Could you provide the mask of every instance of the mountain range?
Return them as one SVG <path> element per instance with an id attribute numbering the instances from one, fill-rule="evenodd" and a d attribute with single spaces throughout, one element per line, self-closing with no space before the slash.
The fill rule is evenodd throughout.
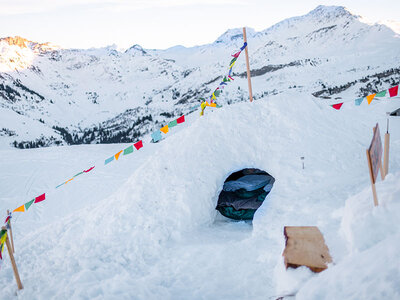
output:
<path id="1" fill-rule="evenodd" d="M 124 51 L 117 50 L 115 46 L 87 49 L 64 49 L 49 43 L 33 42 L 21 37 L 0 38 L 0 147 L 30 148 L 57 145 L 130 142 L 144 137 L 182 114 L 197 113 L 201 97 L 209 96 L 227 71 L 232 54 L 243 45 L 242 29 L 229 29 L 211 44 L 191 47 L 176 46 L 165 50 L 145 49 L 136 44 Z M 361 17 L 340 6 L 320 6 L 305 15 L 286 19 L 260 32 L 248 28 L 247 32 L 254 101 L 268 101 L 269 97 L 295 90 L 299 97 L 305 94 L 314 96 L 316 101 L 328 105 L 342 99 L 350 100 L 400 84 L 400 35 L 395 27 L 388 24 L 370 24 Z M 233 80 L 216 101 L 223 106 L 248 100 L 246 69 L 244 56 L 240 56 L 233 69 Z"/>

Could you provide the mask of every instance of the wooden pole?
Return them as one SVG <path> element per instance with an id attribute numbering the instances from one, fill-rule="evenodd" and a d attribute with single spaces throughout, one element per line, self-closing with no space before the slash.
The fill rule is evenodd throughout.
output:
<path id="1" fill-rule="evenodd" d="M 372 190 L 374 202 L 375 207 L 376 206 L 378 206 L 378 201 L 376 189 L 373 176 L 372 165 L 368 149 L 366 151 L 368 163 L 368 166 L 370 175 Z"/>
<path id="2" fill-rule="evenodd" d="M 19 290 L 23 289 L 22 283 L 21 282 L 16 264 L 13 253 L 11 250 L 11 247 L 9 239 L 7 234 L 6 240 L 6 244 L 7 248 L 10 258 L 15 277 L 17 284 Z M 7 230 L 6 227 L 3 226 L 2 228 L 3 230 Z"/>
<path id="3" fill-rule="evenodd" d="M 246 64 L 247 68 L 247 72 L 248 86 L 249 90 L 250 102 L 254 101 L 253 100 L 252 90 L 251 79 L 250 68 L 249 63 L 248 46 L 245 47 Z M 244 43 L 247 43 L 247 40 L 246 29 L 247 28 L 243 27 L 243 35 Z"/>
<path id="4" fill-rule="evenodd" d="M 384 171 L 385 177 L 388 173 L 389 155 L 389 150 L 390 134 L 388 132 L 385 134 L 384 147 L 384 164 L 383 162 L 384 167 Z"/>
<path id="5" fill-rule="evenodd" d="M 12 250 L 14 254 L 15 252 L 14 244 L 13 240 L 13 237 L 11 223 L 11 218 L 9 221 L 9 230 L 11 242 Z M 11 214 L 10 213 L 8 209 L 7 211 L 7 215 Z"/>

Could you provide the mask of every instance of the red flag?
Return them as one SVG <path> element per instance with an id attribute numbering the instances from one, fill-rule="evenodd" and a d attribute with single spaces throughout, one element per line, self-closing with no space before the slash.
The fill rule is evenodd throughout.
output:
<path id="1" fill-rule="evenodd" d="M 10 216 L 7 216 L 7 217 L 4 223 L 7 223 L 10 218 Z"/>
<path id="2" fill-rule="evenodd" d="M 240 55 L 241 51 L 238 52 L 232 55 L 231 56 L 236 58 Z"/>
<path id="3" fill-rule="evenodd" d="M 0 248 L 0 260 L 2 260 L 1 247 Z"/>
<path id="4" fill-rule="evenodd" d="M 134 147 L 138 150 L 143 147 L 143 143 L 141 139 L 140 141 L 134 144 Z"/>
<path id="5" fill-rule="evenodd" d="M 185 122 L 185 118 L 183 114 L 182 116 L 177 119 L 177 123 L 179 124 Z"/>
<path id="6" fill-rule="evenodd" d="M 334 109 L 339 110 L 340 110 L 340 109 L 343 104 L 344 103 L 340 103 L 332 105 L 331 105 Z"/>
<path id="7" fill-rule="evenodd" d="M 34 203 L 37 203 L 45 200 L 45 193 L 41 195 L 37 197 L 36 196 Z"/>
<path id="8" fill-rule="evenodd" d="M 398 85 L 389 89 L 389 93 L 390 97 L 394 97 L 398 95 L 398 88 L 399 86 Z"/>
<path id="9" fill-rule="evenodd" d="M 83 172 L 87 173 L 94 169 L 96 167 L 94 166 L 88 169 L 89 170 L 84 170 Z"/>

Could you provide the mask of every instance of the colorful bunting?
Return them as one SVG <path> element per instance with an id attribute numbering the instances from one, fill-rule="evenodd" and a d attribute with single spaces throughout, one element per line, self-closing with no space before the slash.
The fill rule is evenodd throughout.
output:
<path id="1" fill-rule="evenodd" d="M 177 120 L 174 120 L 168 123 L 168 127 L 171 128 L 177 126 Z"/>
<path id="2" fill-rule="evenodd" d="M 25 212 L 25 205 L 23 205 L 13 210 L 13 212 Z"/>
<path id="3" fill-rule="evenodd" d="M 157 142 L 162 139 L 162 136 L 160 131 L 155 131 L 157 132 L 153 132 L 151 136 L 153 140 L 153 142 Z"/>
<path id="4" fill-rule="evenodd" d="M 134 144 L 134 147 L 138 150 L 143 147 L 143 143 L 141 139 L 139 142 L 138 140 L 138 142 Z"/>
<path id="5" fill-rule="evenodd" d="M 132 145 L 128 147 L 129 148 L 124 149 L 123 155 L 127 155 L 131 153 L 133 153 L 133 146 Z"/>
<path id="6" fill-rule="evenodd" d="M 176 120 L 178 124 L 184 123 L 185 121 L 185 116 L 183 115 L 180 117 L 176 119 L 178 120 Z"/>
<path id="7" fill-rule="evenodd" d="M 169 129 L 168 125 L 166 125 L 159 130 L 165 134 L 167 134 L 169 130 Z"/>
<path id="8" fill-rule="evenodd" d="M 369 106 L 370 104 L 376 95 L 375 93 L 367 96 L 366 97 L 368 104 Z"/>
<path id="9" fill-rule="evenodd" d="M 359 104 L 360 106 L 364 98 L 359 98 L 355 100 L 355 105 L 359 106 Z"/>
<path id="10" fill-rule="evenodd" d="M 116 160 L 118 160 L 118 159 L 120 155 L 123 151 L 122 149 L 121 151 L 120 151 L 114 155 Z"/>
<path id="11" fill-rule="evenodd" d="M 390 97 L 394 97 L 398 95 L 398 88 L 399 86 L 398 85 L 389 89 L 389 93 Z"/>
<path id="12" fill-rule="evenodd" d="M 27 211 L 33 203 L 34 203 L 35 199 L 32 199 L 32 200 L 24 204 L 25 206 L 25 210 Z"/>
<path id="13" fill-rule="evenodd" d="M 385 97 L 386 93 L 386 90 L 380 92 L 378 92 L 375 97 Z"/>
<path id="14" fill-rule="evenodd" d="M 334 109 L 339 110 L 340 110 L 341 106 L 342 108 L 343 103 L 342 101 L 342 103 L 338 103 L 338 104 L 331 105 Z"/>
<path id="15" fill-rule="evenodd" d="M 105 160 L 105 165 L 113 161 L 114 160 L 114 156 L 111 157 Z"/>

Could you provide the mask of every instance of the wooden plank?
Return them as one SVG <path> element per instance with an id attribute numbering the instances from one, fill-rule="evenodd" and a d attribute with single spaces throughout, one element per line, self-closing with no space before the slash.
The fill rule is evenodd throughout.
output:
<path id="1" fill-rule="evenodd" d="M 373 183 L 376 183 L 376 181 L 378 173 L 382 166 L 382 151 L 383 153 L 382 145 L 378 123 L 377 122 L 376 126 L 373 131 L 374 132 L 372 140 L 370 146 L 368 150 L 369 160 L 370 158 L 371 163 L 373 178 Z"/>
<path id="2" fill-rule="evenodd" d="M 368 149 L 367 148 L 366 152 L 368 164 L 368 166 L 370 177 L 372 190 L 374 203 L 375 206 L 378 206 L 378 201 L 376 189 L 373 177 L 373 174 L 371 161 Z"/>
<path id="3" fill-rule="evenodd" d="M 305 266 L 314 272 L 319 273 L 327 268 L 327 264 L 332 262 L 332 259 L 329 253 L 329 250 L 325 243 L 324 239 L 317 226 L 284 226 L 284 233 L 286 240 L 286 246 L 283 255 L 286 268 L 293 267 L 291 268 L 296 268 L 300 266 Z"/>

